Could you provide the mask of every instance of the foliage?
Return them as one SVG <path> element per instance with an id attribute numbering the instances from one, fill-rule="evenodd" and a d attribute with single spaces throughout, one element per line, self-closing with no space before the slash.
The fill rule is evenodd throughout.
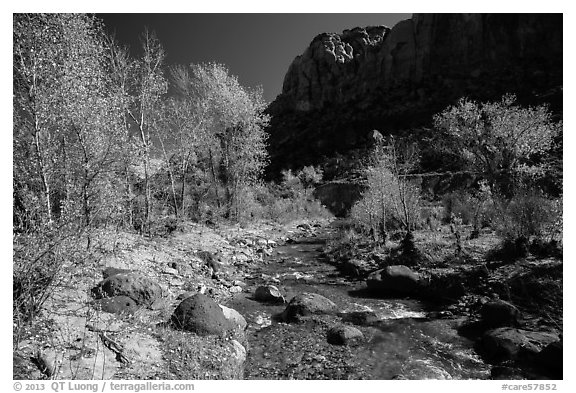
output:
<path id="1" fill-rule="evenodd" d="M 458 154 L 470 165 L 473 170 L 487 179 L 493 192 L 500 192 L 510 197 L 518 185 L 543 176 L 547 168 L 542 156 L 553 147 L 555 137 L 562 133 L 562 123 L 553 123 L 551 114 L 545 106 L 522 108 L 515 104 L 516 99 L 514 95 L 504 95 L 500 101 L 480 104 L 463 97 L 455 106 L 449 107 L 434 117 L 435 126 L 440 132 L 438 139 L 448 154 Z"/>
<path id="2" fill-rule="evenodd" d="M 367 170 L 367 182 L 368 186 L 361 199 L 353 206 L 350 214 L 353 221 L 366 233 L 371 233 L 375 241 L 380 236 L 385 238 L 389 229 L 401 228 L 408 232 L 414 230 L 420 218 L 419 208 L 420 202 L 420 191 L 418 186 L 410 180 L 409 173 L 415 166 L 418 159 L 418 155 L 415 145 L 405 144 L 392 139 L 385 145 L 377 145 L 373 155 L 372 164 Z"/>
<path id="3" fill-rule="evenodd" d="M 86 226 L 108 217 L 101 216 L 115 212 L 116 196 L 113 191 L 116 184 L 115 171 L 123 137 L 119 132 L 121 105 L 119 98 L 113 93 L 105 68 L 105 49 L 101 34 L 101 27 L 93 18 L 75 14 L 51 14 L 14 15 L 14 156 L 15 195 L 23 205 L 26 200 L 43 201 L 42 205 L 35 203 L 23 208 L 41 209 L 35 216 L 43 222 L 51 222 L 55 219 L 72 221 L 81 216 Z M 33 198 L 26 193 L 33 193 L 37 196 Z"/>
<path id="4" fill-rule="evenodd" d="M 172 72 L 173 83 L 179 95 L 178 100 L 170 102 L 167 109 L 183 108 L 177 116 L 171 116 L 169 110 L 164 132 L 168 133 L 177 128 L 181 130 L 175 135 L 183 142 L 180 157 L 189 157 L 193 150 L 199 166 L 206 175 L 216 196 L 217 208 L 223 207 L 228 218 L 238 219 L 243 212 L 243 203 L 248 203 L 249 188 L 258 183 L 267 159 L 265 144 L 266 136 L 264 129 L 269 119 L 263 112 L 265 106 L 261 90 L 251 91 L 242 87 L 235 76 L 231 75 L 226 67 L 220 64 L 208 63 L 175 68 Z M 220 195 L 219 190 L 222 186 L 225 195 Z M 182 165 L 186 166 L 188 162 L 181 159 Z"/>
<path id="5" fill-rule="evenodd" d="M 443 215 L 443 219 L 444 223 L 450 223 L 454 217 L 460 220 L 465 225 L 472 225 L 477 232 L 482 228 L 489 225 L 494 215 L 494 203 L 491 191 L 489 187 L 485 181 L 479 181 L 477 190 L 467 191 L 460 190 L 444 195 L 442 202 L 444 208 Z"/>
<path id="6" fill-rule="evenodd" d="M 542 193 L 532 189 L 525 189 L 518 192 L 514 197 L 509 200 L 501 198 L 497 201 L 497 210 L 499 213 L 494 216 L 493 222 L 497 233 L 505 239 L 514 240 L 521 238 L 530 239 L 531 237 L 544 238 L 550 240 L 554 239 L 561 240 L 562 226 L 562 203 L 561 199 L 555 200 L 551 200 L 545 197 Z"/>
<path id="7" fill-rule="evenodd" d="M 322 179 L 322 172 L 317 168 L 311 166 L 307 166 L 296 172 L 289 170 L 282 171 L 282 181 L 278 186 L 270 185 L 267 187 L 261 186 L 257 195 L 257 200 L 263 208 L 260 213 L 261 217 L 282 223 L 304 218 L 327 218 L 331 216 L 327 209 L 321 205 L 319 201 L 314 198 L 313 193 L 314 188 Z"/>

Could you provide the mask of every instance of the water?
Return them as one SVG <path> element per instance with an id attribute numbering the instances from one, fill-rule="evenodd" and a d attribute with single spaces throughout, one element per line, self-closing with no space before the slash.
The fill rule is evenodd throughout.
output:
<path id="1" fill-rule="evenodd" d="M 434 319 L 434 307 L 413 299 L 381 299 L 369 297 L 364 290 L 365 282 L 352 280 L 341 276 L 336 269 L 321 258 L 320 250 L 325 240 L 333 234 L 333 228 L 326 228 L 317 237 L 300 239 L 295 243 L 279 247 L 266 265 L 255 270 L 246 281 L 253 290 L 260 284 L 273 284 L 285 291 L 287 300 L 302 292 L 318 293 L 330 299 L 339 306 L 339 313 L 302 324 L 288 324 L 276 321 L 274 316 L 283 311 L 286 306 L 264 304 L 252 300 L 250 293 L 238 294 L 228 305 L 236 309 L 244 315 L 249 323 L 248 334 L 250 345 L 245 373 L 247 379 L 480 379 L 489 378 L 490 369 L 473 350 L 471 341 L 458 335 L 455 328 L 462 321 L 457 319 Z M 336 346 L 326 343 L 326 332 L 330 326 L 343 322 L 354 325 L 362 331 L 366 342 L 356 346 Z"/>

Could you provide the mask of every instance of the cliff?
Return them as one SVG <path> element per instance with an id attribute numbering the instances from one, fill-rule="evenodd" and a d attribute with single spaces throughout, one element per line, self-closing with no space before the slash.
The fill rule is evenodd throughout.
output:
<path id="1" fill-rule="evenodd" d="M 328 156 L 367 144 L 369 131 L 376 128 L 386 133 L 409 128 L 429 125 L 433 115 L 463 96 L 481 100 L 493 100 L 508 92 L 517 94 L 521 101 L 528 104 L 550 102 L 556 111 L 562 111 L 562 14 L 415 14 L 412 18 L 398 23 L 392 29 L 382 26 L 350 29 L 340 34 L 326 33 L 315 37 L 304 53 L 296 57 L 285 76 L 282 92 L 267 110 L 272 116 L 270 135 L 271 170 L 275 171 L 289 163 L 293 166 L 315 163 L 323 156 Z"/>

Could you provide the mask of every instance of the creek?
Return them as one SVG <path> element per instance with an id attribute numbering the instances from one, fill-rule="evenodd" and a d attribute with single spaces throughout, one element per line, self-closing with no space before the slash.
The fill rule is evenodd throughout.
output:
<path id="1" fill-rule="evenodd" d="M 236 296 L 227 303 L 244 315 L 249 325 L 247 332 L 249 347 L 245 370 L 245 379 L 487 379 L 490 375 L 490 366 L 484 363 L 474 350 L 472 341 L 458 335 L 456 328 L 463 320 L 456 317 L 447 319 L 437 317 L 440 307 L 421 300 L 405 298 L 372 298 L 365 290 L 365 282 L 343 276 L 322 257 L 322 246 L 335 232 L 335 225 L 321 229 L 311 236 L 295 238 L 294 242 L 277 247 L 274 253 L 261 265 L 253 269 L 245 281 L 253 290 L 260 285 L 271 284 L 281 289 L 288 301 L 295 295 L 305 292 L 317 293 L 335 302 L 339 309 L 337 315 L 322 315 L 305 322 L 287 324 L 276 319 L 286 305 L 261 303 L 252 299 L 252 294 L 244 292 Z M 339 323 L 352 325 L 361 330 L 366 340 L 357 345 L 343 346 L 329 344 L 326 339 L 327 329 Z"/>

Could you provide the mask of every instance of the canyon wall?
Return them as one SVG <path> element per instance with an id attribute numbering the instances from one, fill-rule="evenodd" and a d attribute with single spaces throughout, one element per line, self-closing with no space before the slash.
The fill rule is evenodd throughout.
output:
<path id="1" fill-rule="evenodd" d="M 340 34 L 326 33 L 318 35 L 302 55 L 296 57 L 285 76 L 282 92 L 267 110 L 272 115 L 270 138 L 271 170 L 275 171 L 289 164 L 294 167 L 314 163 L 324 156 L 329 157 L 366 144 L 371 130 L 375 128 L 387 134 L 410 128 L 430 126 L 433 115 L 463 96 L 481 100 L 495 100 L 505 93 L 515 93 L 523 104 L 550 103 L 556 112 L 562 109 L 562 14 L 416 14 L 410 19 L 401 21 L 392 28 L 376 26 L 346 30 Z"/>

